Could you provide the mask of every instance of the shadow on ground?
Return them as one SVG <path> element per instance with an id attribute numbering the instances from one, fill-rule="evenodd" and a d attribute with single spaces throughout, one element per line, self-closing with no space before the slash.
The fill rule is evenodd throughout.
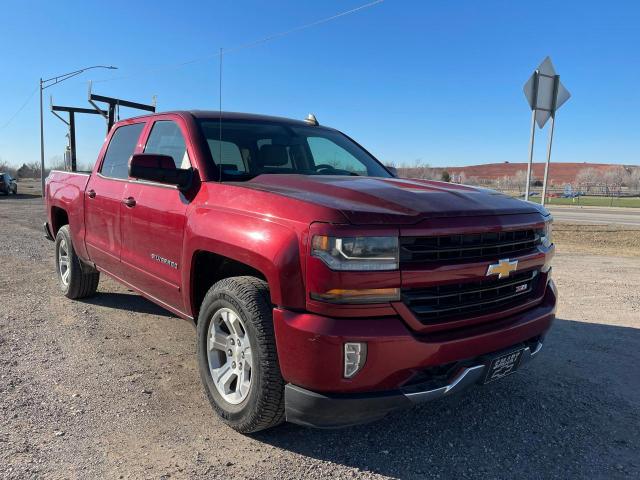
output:
<path id="1" fill-rule="evenodd" d="M 115 292 L 98 292 L 95 296 L 78 300 L 82 302 L 93 305 L 140 313 L 163 316 L 166 317 L 177 318 L 175 315 L 141 296 L 136 294 L 131 294 Z"/>
<path id="2" fill-rule="evenodd" d="M 15 195 L 13 194 L 12 194 L 8 196 L 3 194 L 0 194 L 0 202 L 4 199 L 18 199 L 16 200 L 25 199 L 31 199 L 36 198 L 42 196 L 38 193 L 39 194 L 23 193 L 19 193 Z"/>
<path id="3" fill-rule="evenodd" d="M 636 374 L 639 357 L 640 330 L 558 319 L 538 359 L 516 374 L 488 386 L 478 386 L 456 397 L 452 397 L 406 411 L 398 412 L 377 423 L 340 430 L 314 430 L 288 425 L 255 435 L 257 440 L 306 456 L 397 478 L 421 478 L 427 477 L 457 478 L 464 477 L 510 478 L 523 475 L 527 478 L 620 477 L 637 474 L 640 470 L 638 427 L 640 423 L 640 383 Z M 617 349 L 629 349 L 623 365 L 613 353 Z"/>

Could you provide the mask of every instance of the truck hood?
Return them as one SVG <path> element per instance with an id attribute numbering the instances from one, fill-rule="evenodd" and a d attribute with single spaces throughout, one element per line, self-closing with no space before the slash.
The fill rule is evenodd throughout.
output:
<path id="1" fill-rule="evenodd" d="M 402 224 L 415 223 L 428 218 L 538 213 L 545 214 L 544 209 L 537 205 L 519 200 L 492 190 L 442 182 L 407 179 L 366 177 L 320 176 L 267 174 L 258 176 L 251 180 L 237 185 L 265 191 L 338 210 L 344 214 L 351 223 L 358 225 L 385 224 Z"/>

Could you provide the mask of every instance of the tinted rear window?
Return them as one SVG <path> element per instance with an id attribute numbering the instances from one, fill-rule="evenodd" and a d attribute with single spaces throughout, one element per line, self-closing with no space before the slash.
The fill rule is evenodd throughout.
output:
<path id="1" fill-rule="evenodd" d="M 113 178 L 128 179 L 128 163 L 129 159 L 134 152 L 140 135 L 145 124 L 143 123 L 137 123 L 118 127 L 112 136 L 101 168 L 101 174 L 105 176 Z"/>

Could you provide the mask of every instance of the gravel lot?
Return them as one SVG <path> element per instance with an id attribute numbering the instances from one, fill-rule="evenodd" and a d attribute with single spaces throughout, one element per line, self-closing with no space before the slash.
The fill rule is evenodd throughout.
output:
<path id="1" fill-rule="evenodd" d="M 640 478 L 640 259 L 636 256 L 623 257 L 588 255 L 560 246 L 554 270 L 561 296 L 558 318 L 539 359 L 517 374 L 489 386 L 475 388 L 459 396 L 395 414 L 378 423 L 337 431 L 320 431 L 288 425 L 250 437 L 240 435 L 220 424 L 206 401 L 196 369 L 194 328 L 103 276 L 97 296 L 84 302 L 72 302 L 59 295 L 54 272 L 53 245 L 41 235 L 42 200 L 22 196 L 0 199 L 3 246 L 0 252 L 0 473 L 1 478 L 473 478 Z"/>

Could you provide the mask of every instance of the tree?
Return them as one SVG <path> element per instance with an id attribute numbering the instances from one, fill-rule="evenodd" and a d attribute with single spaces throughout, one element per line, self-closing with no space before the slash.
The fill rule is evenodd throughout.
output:
<path id="1" fill-rule="evenodd" d="M 640 193 L 640 167 L 633 167 L 630 173 L 628 182 L 628 186 L 631 191 L 635 193 Z"/>
<path id="2" fill-rule="evenodd" d="M 513 175 L 512 180 L 513 184 L 518 188 L 518 192 L 521 193 L 526 189 L 527 173 L 525 170 L 519 170 Z"/>
<path id="3" fill-rule="evenodd" d="M 441 180 L 445 182 L 449 182 L 451 181 L 451 177 L 448 171 L 444 170 L 441 175 Z"/>
<path id="4" fill-rule="evenodd" d="M 16 171 L 15 168 L 10 166 L 7 162 L 1 159 L 0 160 L 0 173 L 6 173 L 13 177 L 17 176 L 16 175 Z"/>
<path id="5" fill-rule="evenodd" d="M 17 178 L 38 178 L 40 175 L 40 164 L 36 162 L 32 162 L 30 163 L 24 163 L 17 171 Z"/>
<path id="6" fill-rule="evenodd" d="M 589 194 L 592 189 L 599 185 L 603 183 L 603 180 L 601 172 L 593 168 L 587 168 L 580 171 L 576 176 L 576 183 L 578 184 L 579 190 L 585 192 L 583 193 Z"/>
<path id="7" fill-rule="evenodd" d="M 476 176 L 470 176 L 466 178 L 466 182 L 464 182 L 468 185 L 474 186 L 478 186 L 481 185 L 480 179 Z"/>
<path id="8" fill-rule="evenodd" d="M 399 176 L 403 178 L 410 178 L 432 180 L 437 178 L 436 169 L 433 168 L 426 164 L 421 163 L 420 160 L 417 160 L 412 163 L 404 163 L 396 167 L 398 171 Z"/>
<path id="9" fill-rule="evenodd" d="M 611 193 L 615 192 L 619 195 L 621 191 L 621 187 L 628 184 L 628 181 L 630 177 L 630 173 L 626 169 L 622 167 L 617 167 L 606 171 L 604 178 L 607 188 Z"/>

